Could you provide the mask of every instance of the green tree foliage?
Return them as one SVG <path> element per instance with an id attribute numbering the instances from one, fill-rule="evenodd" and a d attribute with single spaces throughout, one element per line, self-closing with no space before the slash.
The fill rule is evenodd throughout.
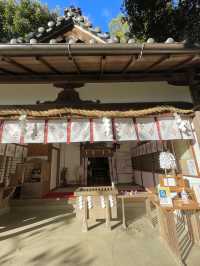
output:
<path id="1" fill-rule="evenodd" d="M 54 20 L 57 15 L 57 11 L 50 11 L 46 5 L 42 5 L 39 1 L 35 0 L 23 0 L 19 1 L 11 0 L 0 0 L 0 35 L 1 41 L 7 40 L 19 36 L 23 37 L 27 34 L 31 32 L 37 31 L 37 28 L 41 26 L 45 26 L 49 20 Z"/>
<path id="2" fill-rule="evenodd" d="M 130 31 L 133 37 L 141 41 L 144 41 L 151 37 L 158 41 L 164 42 L 168 37 L 173 37 L 177 41 L 181 41 L 186 40 L 191 43 L 198 42 L 200 41 L 200 0 L 133 0 L 124 0 L 122 10 L 126 15 L 128 19 L 130 26 Z"/>
<path id="3" fill-rule="evenodd" d="M 126 41 L 128 37 L 130 32 L 129 27 L 129 25 L 126 18 L 121 14 L 119 14 L 116 18 L 112 19 L 110 23 L 109 22 L 109 27 L 110 33 L 112 37 L 117 37 L 120 41 L 121 42 L 126 42 Z"/>

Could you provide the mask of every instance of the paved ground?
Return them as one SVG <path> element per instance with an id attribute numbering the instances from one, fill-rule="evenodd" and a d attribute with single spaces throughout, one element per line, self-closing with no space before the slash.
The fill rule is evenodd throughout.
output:
<path id="1" fill-rule="evenodd" d="M 172 266 L 177 265 L 174 259 L 160 239 L 156 229 L 152 229 L 145 217 L 143 208 L 128 209 L 129 230 L 123 231 L 116 221 L 113 225 L 117 226 L 110 232 L 106 231 L 104 223 L 92 229 L 87 233 L 82 233 L 79 222 L 75 218 L 73 213 L 66 213 L 62 210 L 58 211 L 31 210 L 15 211 L 0 217 L 0 266 L 7 266 L 73 266 Z M 188 266 L 200 266 L 200 255 L 199 248 L 194 245 L 186 262 Z"/>

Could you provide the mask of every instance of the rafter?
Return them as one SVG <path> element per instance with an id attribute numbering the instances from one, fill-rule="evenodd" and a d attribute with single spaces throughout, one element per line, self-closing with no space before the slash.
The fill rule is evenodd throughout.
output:
<path id="1" fill-rule="evenodd" d="M 36 57 L 36 61 L 37 60 L 47 67 L 47 68 L 55 73 L 59 74 L 62 72 L 59 71 L 48 62 L 43 58 L 41 57 Z"/>
<path id="2" fill-rule="evenodd" d="M 186 66 L 184 65 L 186 65 L 194 61 L 194 59 L 198 56 L 191 56 L 186 59 L 180 62 L 171 68 L 171 70 L 177 70 L 182 68 Z M 200 61 L 200 58 L 198 55 L 199 59 Z"/>
<path id="3" fill-rule="evenodd" d="M 169 55 L 165 55 L 163 56 L 158 60 L 146 68 L 144 71 L 147 72 L 151 71 L 152 69 L 158 66 L 166 60 L 170 58 L 170 56 Z"/>
<path id="4" fill-rule="evenodd" d="M 17 73 L 13 71 L 5 69 L 1 67 L 0 68 L 0 72 L 4 73 L 5 74 L 17 75 Z"/>
<path id="5" fill-rule="evenodd" d="M 138 57 L 136 55 L 132 55 L 126 64 L 123 68 L 120 73 L 126 73 L 127 72 L 129 67 L 134 64 L 135 64 L 137 60 L 140 60 L 136 58 Z"/>
<path id="6" fill-rule="evenodd" d="M 26 71 L 27 72 L 34 74 L 38 73 L 34 71 L 28 67 L 23 65 L 23 64 L 16 62 L 13 58 L 7 57 L 2 57 L 2 61 L 6 61 L 5 62 L 15 66 L 21 69 Z"/>

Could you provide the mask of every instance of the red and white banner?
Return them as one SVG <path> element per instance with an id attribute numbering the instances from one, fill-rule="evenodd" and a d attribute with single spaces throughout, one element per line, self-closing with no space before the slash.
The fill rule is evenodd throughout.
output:
<path id="1" fill-rule="evenodd" d="M 171 117 L 139 118 L 135 119 L 129 118 L 118 118 L 112 119 L 108 118 L 90 119 L 85 118 L 83 119 L 63 119 L 57 120 L 53 119 L 45 120 L 32 120 L 18 121 L 11 121 L 6 120 L 1 122 L 1 134 L 0 143 L 63 143 L 86 142 L 110 142 L 115 141 L 119 142 L 124 141 L 172 140 L 179 139 L 193 139 L 193 131 L 189 119 L 182 118 L 185 127 L 180 128 L 173 116 Z"/>

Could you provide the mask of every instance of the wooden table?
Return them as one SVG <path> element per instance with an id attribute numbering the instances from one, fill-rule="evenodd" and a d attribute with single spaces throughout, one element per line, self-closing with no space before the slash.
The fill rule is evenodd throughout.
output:
<path id="1" fill-rule="evenodd" d="M 147 198 L 148 194 L 147 192 L 138 192 L 136 193 L 130 194 L 130 193 L 122 195 L 118 195 L 117 198 L 121 199 L 121 203 L 122 215 L 122 228 L 126 230 L 127 228 L 125 212 L 125 200 L 127 199 L 136 200 L 143 199 L 145 200 Z"/>
<path id="2" fill-rule="evenodd" d="M 181 199 L 173 199 L 173 207 L 164 207 L 160 205 L 159 199 L 155 192 L 155 189 L 148 189 L 148 197 L 147 202 L 148 208 L 146 209 L 148 218 L 153 226 L 153 219 L 152 215 L 151 204 L 155 206 L 157 211 L 157 215 L 160 235 L 164 240 L 180 264 L 183 265 L 183 260 L 180 246 L 178 237 L 177 228 L 176 218 L 174 212 L 175 211 L 179 210 L 181 214 L 184 223 L 187 224 L 188 230 L 189 235 L 192 243 L 200 244 L 200 220 L 199 215 L 200 207 L 195 200 L 188 200 L 188 203 L 184 203 Z"/>

